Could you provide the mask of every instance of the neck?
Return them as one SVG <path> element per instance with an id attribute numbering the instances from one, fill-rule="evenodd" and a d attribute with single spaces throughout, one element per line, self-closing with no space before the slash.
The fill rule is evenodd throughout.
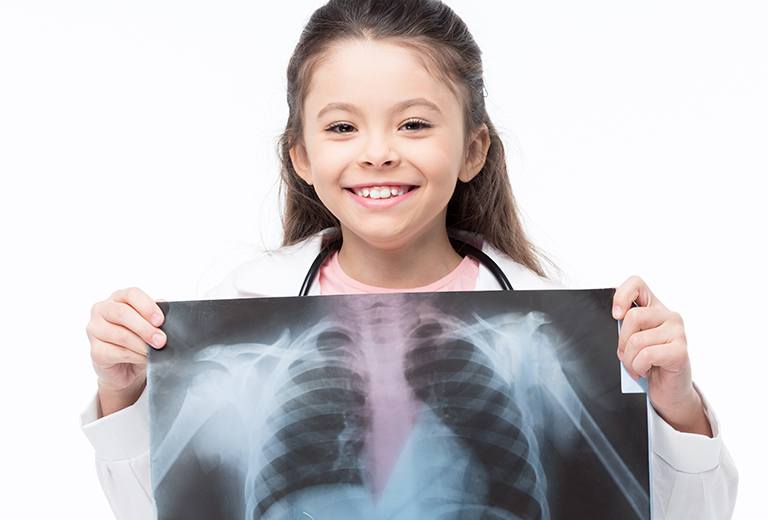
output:
<path id="1" fill-rule="evenodd" d="M 420 287 L 434 282 L 445 276 L 458 266 L 463 258 L 452 248 L 444 223 L 440 228 L 424 230 L 417 236 L 385 244 L 374 244 L 365 240 L 342 225 L 343 243 L 338 254 L 338 260 L 344 272 L 349 276 L 365 284 L 394 289 Z"/>

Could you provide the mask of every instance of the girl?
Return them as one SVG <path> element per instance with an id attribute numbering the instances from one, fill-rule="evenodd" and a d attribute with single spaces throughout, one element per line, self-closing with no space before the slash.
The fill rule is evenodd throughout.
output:
<path id="1" fill-rule="evenodd" d="M 507 175 L 502 143 L 485 109 L 481 54 L 463 21 L 442 2 L 429 0 L 331 0 L 312 15 L 290 60 L 287 77 L 289 116 L 280 144 L 285 201 L 283 246 L 242 263 L 202 298 L 250 297 L 256 295 L 291 296 L 321 247 L 334 251 L 322 264 L 313 294 L 497 289 L 487 269 L 469 256 L 461 258 L 450 242 L 452 235 L 472 242 L 499 263 L 516 289 L 562 287 L 547 278 L 522 228 Z M 659 301 L 642 279 L 633 275 L 615 290 L 613 318 L 623 320 L 616 354 L 633 377 L 647 377 L 653 420 L 652 491 L 654 518 L 724 519 L 731 516 L 737 490 L 737 472 L 719 434 L 716 418 L 692 379 L 682 318 Z M 147 345 L 163 348 L 162 313 L 153 299 L 137 288 L 121 289 L 94 305 L 87 330 L 99 392 L 82 417 L 83 429 L 95 447 L 99 477 L 117 518 L 150 518 L 154 513 L 149 476 L 149 451 L 145 389 Z"/>

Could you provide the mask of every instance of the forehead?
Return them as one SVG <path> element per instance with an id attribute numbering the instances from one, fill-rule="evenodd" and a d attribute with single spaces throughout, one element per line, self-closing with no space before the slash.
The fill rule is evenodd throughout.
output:
<path id="1" fill-rule="evenodd" d="M 330 48 L 313 70 L 309 88 L 305 101 L 310 117 L 314 117 L 320 108 L 331 102 L 343 102 L 355 104 L 364 110 L 390 107 L 403 99 L 424 97 L 436 103 L 444 113 L 457 113 L 460 109 L 458 101 L 444 80 L 425 68 L 426 57 L 420 56 L 413 49 L 386 42 L 356 39 L 341 41 Z"/>

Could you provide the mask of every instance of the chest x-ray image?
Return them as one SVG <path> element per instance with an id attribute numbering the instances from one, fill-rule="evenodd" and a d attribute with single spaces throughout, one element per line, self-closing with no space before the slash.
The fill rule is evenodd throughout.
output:
<path id="1" fill-rule="evenodd" d="M 646 393 L 622 393 L 621 368 L 616 355 L 619 328 L 610 311 L 614 289 L 369 294 L 164 302 L 166 348 L 150 351 L 148 372 L 151 482 L 159 519 L 387 520 L 650 519 L 648 405 Z"/>

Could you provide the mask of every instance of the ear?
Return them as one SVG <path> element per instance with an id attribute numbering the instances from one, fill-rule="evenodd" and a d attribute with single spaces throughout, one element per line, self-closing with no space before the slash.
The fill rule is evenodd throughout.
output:
<path id="1" fill-rule="evenodd" d="M 294 169 L 297 173 L 307 184 L 311 185 L 312 181 L 310 169 L 310 165 L 306 148 L 302 143 L 298 142 L 289 149 L 289 155 Z"/>
<path id="2" fill-rule="evenodd" d="M 482 169 L 485 163 L 490 145 L 490 134 L 487 126 L 484 122 L 475 132 L 469 146 L 458 178 L 465 183 L 471 181 Z"/>

